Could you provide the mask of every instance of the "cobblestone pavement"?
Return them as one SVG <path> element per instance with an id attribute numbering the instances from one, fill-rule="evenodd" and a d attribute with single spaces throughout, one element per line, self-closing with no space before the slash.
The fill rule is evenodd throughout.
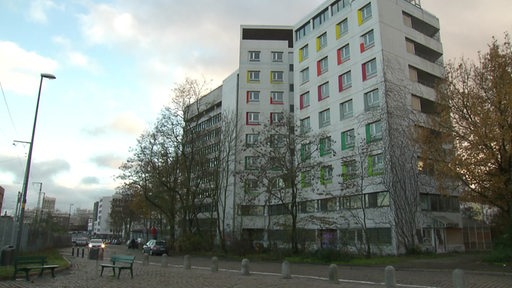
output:
<path id="1" fill-rule="evenodd" d="M 242 287 L 291 287 L 295 288 L 308 287 L 332 287 L 337 284 L 328 280 L 328 265 L 290 264 L 292 279 L 283 279 L 281 272 L 281 263 L 265 262 L 250 262 L 249 267 L 251 273 L 248 277 L 241 274 L 241 263 L 236 261 L 218 260 L 219 272 L 211 272 L 211 259 L 198 257 L 191 257 L 192 269 L 183 269 L 183 256 L 166 257 L 167 266 L 161 264 L 164 257 L 150 256 L 150 265 L 143 265 L 143 256 L 140 251 L 129 250 L 122 246 L 106 248 L 104 260 L 87 260 L 87 251 L 84 258 L 71 255 L 71 249 L 62 250 L 63 255 L 71 262 L 71 268 L 57 271 L 54 279 L 47 273 L 41 278 L 32 275 L 31 282 L 23 281 L 21 273 L 18 280 L 12 280 L 0 281 L 0 288 L 9 287 L 15 288 L 38 287 L 120 287 L 124 288 L 137 287 L 149 287 L 153 288 L 168 287 L 178 288 L 199 287 L 231 287 L 235 288 Z M 433 267 L 424 263 L 414 263 L 410 265 L 396 266 L 396 281 L 399 287 L 429 288 L 434 287 L 444 288 L 453 287 L 452 280 L 452 266 L 447 263 L 439 263 L 438 267 Z M 338 266 L 338 274 L 339 282 L 344 287 L 353 288 L 384 287 L 384 267 L 360 267 Z M 465 271 L 466 288 L 491 288 L 512 287 L 512 272 L 508 267 L 507 270 L 495 269 L 485 269 Z M 111 276 L 111 270 L 105 269 L 103 277 L 100 277 L 100 263 L 107 262 L 112 254 L 127 254 L 136 256 L 136 261 L 134 265 L 134 279 L 130 278 L 129 271 L 123 270 L 120 279 Z"/>

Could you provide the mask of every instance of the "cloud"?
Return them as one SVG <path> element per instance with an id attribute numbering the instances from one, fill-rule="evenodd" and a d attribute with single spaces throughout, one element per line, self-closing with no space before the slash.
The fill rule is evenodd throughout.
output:
<path id="1" fill-rule="evenodd" d="M 108 124 L 101 126 L 91 127 L 83 130 L 87 135 L 94 136 L 99 136 L 114 132 L 138 137 L 144 130 L 146 126 L 144 122 L 136 115 L 130 112 L 125 112 L 116 115 Z"/>
<path id="2" fill-rule="evenodd" d="M 22 95 L 29 95 L 33 96 L 33 87 L 38 87 L 39 76 L 42 71 L 53 73 L 59 66 L 58 62 L 52 59 L 40 55 L 34 52 L 28 51 L 20 47 L 15 43 L 7 41 L 0 41 L 0 64 L 0 79 L 2 79 L 2 84 L 5 94 L 9 91 Z"/>
<path id="3" fill-rule="evenodd" d="M 60 159 L 56 159 L 54 160 L 46 161 L 34 163 L 31 166 L 31 179 L 41 179 L 37 181 L 48 181 L 48 179 L 52 179 L 59 174 L 70 170 L 70 165 L 67 161 Z"/>
<path id="4" fill-rule="evenodd" d="M 103 155 L 99 155 L 92 158 L 91 161 L 100 167 L 104 167 L 113 169 L 117 169 L 120 167 L 124 160 L 124 158 L 117 155 L 105 154 Z"/>
<path id="5" fill-rule="evenodd" d="M 62 6 L 57 5 L 54 1 L 48 0 L 36 0 L 31 2 L 29 9 L 29 18 L 33 21 L 37 23 L 41 23 L 46 24 L 48 19 L 47 14 L 51 9 L 58 9 L 62 10 Z"/>
<path id="6" fill-rule="evenodd" d="M 82 184 L 86 185 L 90 185 L 99 184 L 100 182 L 99 178 L 92 176 L 87 176 L 89 177 L 85 177 L 79 182 Z"/>

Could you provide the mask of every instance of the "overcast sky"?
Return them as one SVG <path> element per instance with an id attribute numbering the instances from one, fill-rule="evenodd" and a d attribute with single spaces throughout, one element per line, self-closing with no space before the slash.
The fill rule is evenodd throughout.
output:
<path id="1" fill-rule="evenodd" d="M 67 212 L 70 207 L 91 209 L 94 201 L 113 194 L 120 164 L 130 155 L 129 149 L 134 146 L 137 138 L 147 127 L 151 127 L 161 108 L 168 103 L 171 89 L 187 77 L 212 80 L 212 89 L 237 68 L 240 24 L 294 25 L 324 0 L 197 0 L 193 1 L 159 0 L 144 1 L 136 0 L 1 0 L 0 5 L 0 122 L 0 183 L 6 190 L 2 215 L 6 209 L 10 215 L 16 206 L 16 193 L 21 190 L 28 146 L 22 143 L 13 145 L 13 141 L 30 141 L 40 77 L 40 73 L 53 73 L 57 80 L 44 80 L 34 145 L 27 207 L 36 207 L 39 185 L 33 182 L 42 182 L 45 195 L 57 198 L 56 207 Z M 475 58 L 478 50 L 485 50 L 493 35 L 502 40 L 504 32 L 512 30 L 512 0 L 422 0 L 423 8 L 439 17 L 446 61 L 463 56 Z"/>

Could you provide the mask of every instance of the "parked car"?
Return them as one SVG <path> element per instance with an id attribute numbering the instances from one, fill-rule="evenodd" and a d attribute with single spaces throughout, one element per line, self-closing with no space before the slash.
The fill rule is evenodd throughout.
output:
<path id="1" fill-rule="evenodd" d="M 151 255 L 160 255 L 167 254 L 167 246 L 166 241 L 162 240 L 149 240 L 143 247 L 143 253 Z"/>
<path id="2" fill-rule="evenodd" d="M 91 248 L 105 248 L 105 245 L 102 239 L 91 239 L 89 242 L 88 247 Z"/>

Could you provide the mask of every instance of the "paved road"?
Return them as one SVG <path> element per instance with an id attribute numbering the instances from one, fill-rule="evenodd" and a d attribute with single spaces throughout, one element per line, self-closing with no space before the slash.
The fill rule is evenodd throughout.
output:
<path id="1" fill-rule="evenodd" d="M 167 267 L 163 267 L 162 262 L 164 258 L 156 256 L 150 256 L 150 265 L 143 265 L 143 257 L 140 251 L 130 250 L 123 246 L 111 246 L 106 249 L 103 261 L 89 260 L 86 253 L 84 258 L 71 255 L 71 248 L 61 251 L 71 262 L 71 268 L 57 272 L 56 278 L 51 278 L 49 274 L 45 274 L 42 278 L 32 277 L 32 282 L 23 281 L 20 273 L 20 279 L 15 281 L 9 280 L 0 282 L 0 287 L 17 287 L 21 288 L 30 287 L 120 287 L 124 288 L 137 287 L 159 288 L 168 287 L 178 288 L 199 287 L 234 287 L 270 287 L 296 288 L 307 287 L 332 287 L 336 284 L 328 280 L 328 265 L 291 264 L 292 279 L 283 279 L 281 272 L 281 263 L 253 262 L 249 264 L 250 276 L 241 275 L 241 263 L 236 261 L 219 260 L 219 272 L 211 272 L 211 258 L 191 257 L 192 270 L 183 269 L 183 256 L 167 257 Z M 411 267 L 397 267 L 396 272 L 396 280 L 400 287 L 411 287 L 420 288 L 435 287 L 444 288 L 453 287 L 452 280 L 453 269 L 446 268 L 446 263 L 439 263 L 439 269 L 429 266 L 424 269 L 422 265 Z M 344 287 L 353 288 L 384 287 L 384 267 L 361 267 L 339 266 L 338 271 L 339 282 Z M 512 274 L 507 270 L 499 271 L 465 271 L 465 277 L 468 288 L 491 288 L 512 287 Z M 134 266 L 134 279 L 130 278 L 128 271 L 123 271 L 120 279 L 112 277 L 110 271 L 105 270 L 103 277 L 99 276 L 99 263 L 108 262 L 109 257 L 114 254 L 129 254 L 137 256 Z"/>

